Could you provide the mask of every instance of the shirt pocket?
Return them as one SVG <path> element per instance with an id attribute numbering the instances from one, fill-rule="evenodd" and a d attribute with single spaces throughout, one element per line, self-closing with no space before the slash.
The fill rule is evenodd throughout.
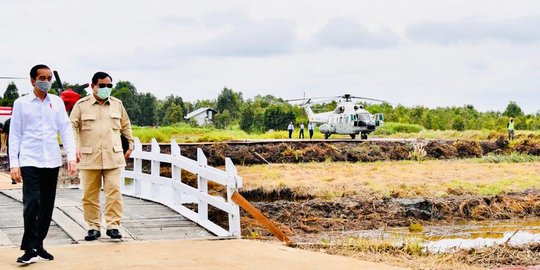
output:
<path id="1" fill-rule="evenodd" d="M 111 122 L 111 126 L 113 130 L 119 130 L 121 127 L 121 117 L 119 113 L 116 113 L 112 112 L 111 114 L 110 112 Z"/>
<path id="2" fill-rule="evenodd" d="M 115 145 L 114 147 L 113 145 L 114 157 L 117 164 L 123 164 L 125 162 L 124 159 L 123 149 L 122 146 Z"/>
<path id="3" fill-rule="evenodd" d="M 82 147 L 81 146 L 80 151 L 82 155 L 82 158 L 81 163 L 84 165 L 89 165 L 91 158 L 88 156 L 92 155 L 93 151 L 93 148 L 91 147 Z"/>
<path id="4" fill-rule="evenodd" d="M 96 117 L 95 114 L 83 114 L 81 115 L 82 125 L 82 130 L 92 130 L 95 124 Z"/>

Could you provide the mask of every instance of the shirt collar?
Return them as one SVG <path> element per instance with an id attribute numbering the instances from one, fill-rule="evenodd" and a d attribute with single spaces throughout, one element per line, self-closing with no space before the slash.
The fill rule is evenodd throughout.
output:
<path id="1" fill-rule="evenodd" d="M 34 92 L 34 90 L 33 90 L 29 93 L 29 97 L 30 96 L 32 100 L 36 100 L 41 101 L 39 98 L 39 97 L 36 96 Z M 45 100 L 50 101 L 49 95 L 51 94 L 47 93 L 44 100 L 45 102 Z"/>
<path id="2" fill-rule="evenodd" d="M 99 102 L 96 98 L 93 93 L 89 94 L 91 95 L 90 100 L 92 105 L 96 103 L 100 104 L 99 103 Z M 110 97 L 106 99 L 104 103 L 106 103 L 110 104 Z"/>

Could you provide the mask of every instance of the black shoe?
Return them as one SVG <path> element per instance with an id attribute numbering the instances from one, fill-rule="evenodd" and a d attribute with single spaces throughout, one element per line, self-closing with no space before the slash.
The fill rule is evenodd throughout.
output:
<path id="1" fill-rule="evenodd" d="M 122 236 L 119 231 L 118 229 L 110 229 L 106 231 L 106 234 L 113 239 L 118 239 L 122 238 Z"/>
<path id="2" fill-rule="evenodd" d="M 89 230 L 87 236 L 85 236 L 85 240 L 88 241 L 92 241 L 98 239 L 101 235 L 100 231 L 94 229 L 90 229 L 92 230 Z"/>
<path id="3" fill-rule="evenodd" d="M 37 255 L 38 255 L 40 259 L 47 260 L 51 261 L 54 260 L 54 256 L 46 251 L 43 247 L 37 249 Z"/>
<path id="4" fill-rule="evenodd" d="M 32 249 L 25 251 L 24 255 L 18 258 L 17 259 L 17 263 L 29 264 L 37 262 L 39 260 L 38 255 L 36 251 Z"/>

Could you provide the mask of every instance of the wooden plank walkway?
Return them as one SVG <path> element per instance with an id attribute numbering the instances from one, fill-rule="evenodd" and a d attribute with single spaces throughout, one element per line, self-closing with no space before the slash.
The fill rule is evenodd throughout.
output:
<path id="1" fill-rule="evenodd" d="M 167 207 L 157 203 L 123 195 L 124 211 L 123 223 L 120 229 L 123 235 L 122 241 L 147 240 L 164 240 L 195 239 L 216 238 L 211 233 Z M 47 246 L 56 246 L 68 244 L 75 244 L 83 241 L 87 231 L 82 212 L 82 191 L 78 189 L 72 189 L 58 188 L 53 219 L 45 244 Z M 19 246 L 22 238 L 23 229 L 22 204 L 22 192 L 20 183 L 16 189 L 0 189 L 0 246 Z M 101 242 L 118 241 L 111 239 L 105 235 L 105 222 L 103 221 Z M 102 191 L 101 201 L 103 210 L 104 199 Z"/>

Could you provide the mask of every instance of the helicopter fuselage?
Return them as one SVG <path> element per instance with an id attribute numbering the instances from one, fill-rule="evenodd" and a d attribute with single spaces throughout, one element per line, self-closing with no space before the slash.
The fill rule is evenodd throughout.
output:
<path id="1" fill-rule="evenodd" d="M 382 116 L 377 116 L 377 118 L 361 106 L 349 101 L 340 102 L 333 111 L 321 113 L 314 113 L 309 106 L 305 106 L 306 113 L 308 114 L 308 118 L 310 122 L 316 123 L 320 124 L 318 128 L 320 132 L 324 134 L 326 139 L 332 134 L 341 134 L 350 135 L 353 139 L 356 134 L 360 134 L 363 138 L 367 138 L 367 134 L 375 131 L 377 125 L 382 125 Z"/>

